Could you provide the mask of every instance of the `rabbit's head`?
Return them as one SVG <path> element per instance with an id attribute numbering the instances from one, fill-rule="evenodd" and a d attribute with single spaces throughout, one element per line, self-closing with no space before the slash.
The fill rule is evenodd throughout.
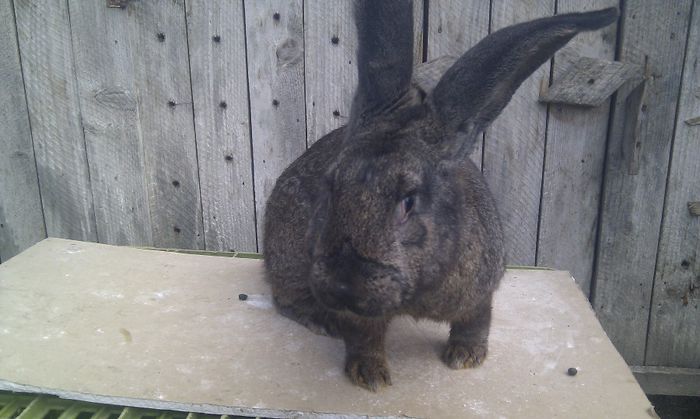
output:
<path id="1" fill-rule="evenodd" d="M 348 310 L 363 316 L 381 316 L 396 312 L 422 289 L 438 286 L 445 274 L 459 269 L 458 262 L 468 246 L 482 246 L 489 238 L 479 234 L 484 211 L 494 211 L 478 201 L 484 185 L 477 170 L 471 170 L 464 164 L 479 135 L 498 115 L 524 80 L 580 31 L 600 28 L 613 22 L 617 16 L 616 9 L 551 17 L 512 26 L 491 34 L 458 59 L 428 95 L 412 86 L 412 9 L 410 1 L 357 1 L 356 22 L 358 30 L 358 85 L 342 149 L 324 177 L 324 186 L 315 203 L 314 215 L 307 235 L 312 264 L 310 280 L 315 297 L 331 309 Z M 461 237 L 471 230 L 475 237 Z"/>

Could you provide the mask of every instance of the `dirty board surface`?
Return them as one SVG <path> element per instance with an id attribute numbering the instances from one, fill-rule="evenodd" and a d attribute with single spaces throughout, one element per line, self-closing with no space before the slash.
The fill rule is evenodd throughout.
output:
<path id="1" fill-rule="evenodd" d="M 386 347 L 394 385 L 374 394 L 350 384 L 343 374 L 343 342 L 318 335 L 275 313 L 259 260 L 178 254 L 48 238 L 0 266 L 0 389 L 48 393 L 75 399 L 155 408 L 276 417 L 340 415 L 394 417 L 618 417 L 647 418 L 654 415 L 651 405 L 601 328 L 588 303 L 565 271 L 509 270 L 496 295 L 489 356 L 482 367 L 454 372 L 441 363 L 438 357 L 448 334 L 448 325 L 400 318 L 391 324 Z M 566 375 L 569 367 L 578 368 L 577 376 Z M 249 297 L 239 301 L 239 293 Z"/>

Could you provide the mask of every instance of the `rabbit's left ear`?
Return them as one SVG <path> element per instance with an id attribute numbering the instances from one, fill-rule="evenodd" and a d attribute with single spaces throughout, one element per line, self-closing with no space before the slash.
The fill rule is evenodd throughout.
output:
<path id="1" fill-rule="evenodd" d="M 609 25 L 617 19 L 617 9 L 610 8 L 593 12 L 564 14 L 514 25 L 495 32 L 484 39 L 459 58 L 443 76 L 435 88 L 430 99 L 438 117 L 446 129 L 449 138 L 446 150 L 453 158 L 462 159 L 470 153 L 478 134 L 482 131 L 498 116 L 522 82 L 579 32 L 593 30 Z"/>
<path id="2" fill-rule="evenodd" d="M 357 0 L 355 6 L 355 18 L 358 40 L 357 64 L 358 68 L 358 85 L 352 105 L 350 127 L 356 127 L 384 113 L 389 113 L 409 90 L 411 81 L 413 60 L 413 9 L 411 0 Z"/>

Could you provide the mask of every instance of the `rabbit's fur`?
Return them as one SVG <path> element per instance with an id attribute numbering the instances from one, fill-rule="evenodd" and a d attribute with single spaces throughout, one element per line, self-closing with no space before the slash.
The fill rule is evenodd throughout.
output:
<path id="1" fill-rule="evenodd" d="M 445 74 L 432 92 L 424 92 L 411 85 L 412 21 L 410 1 L 358 1 L 355 9 L 359 43 L 358 60 L 359 81 L 349 124 L 325 135 L 281 174 L 266 207 L 264 250 L 267 277 L 280 312 L 317 332 L 344 338 L 346 349 L 346 373 L 354 383 L 372 390 L 391 383 L 384 352 L 384 335 L 392 316 L 403 315 L 449 322 L 452 328 L 442 358 L 452 369 L 478 366 L 486 357 L 492 297 L 504 272 L 503 234 L 494 201 L 480 172 L 467 156 L 479 134 L 498 115 L 522 81 L 579 31 L 599 28 L 616 20 L 617 10 L 555 16 L 517 25 L 495 32 L 462 56 Z"/>

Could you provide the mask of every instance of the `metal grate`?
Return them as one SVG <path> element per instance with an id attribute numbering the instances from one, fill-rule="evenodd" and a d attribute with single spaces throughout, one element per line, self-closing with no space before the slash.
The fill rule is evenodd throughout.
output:
<path id="1" fill-rule="evenodd" d="M 67 400 L 52 396 L 6 392 L 0 391 L 0 419 L 227 419 L 240 418 L 239 416 L 219 415 L 156 410 L 152 409 L 141 409 Z"/>

